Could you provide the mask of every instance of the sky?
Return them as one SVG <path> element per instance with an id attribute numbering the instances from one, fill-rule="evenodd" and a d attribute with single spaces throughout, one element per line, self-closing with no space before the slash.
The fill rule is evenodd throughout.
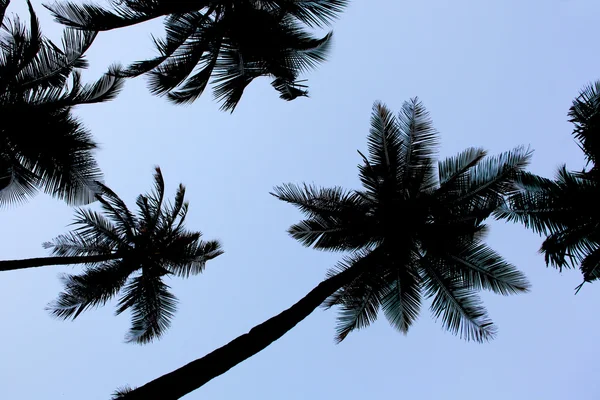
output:
<path id="1" fill-rule="evenodd" d="M 161 340 L 144 346 L 123 343 L 130 315 L 114 316 L 115 303 L 85 313 L 73 322 L 53 319 L 44 308 L 61 291 L 60 273 L 75 273 L 81 268 L 58 266 L 2 273 L 0 282 L 0 399 L 106 400 L 119 385 L 139 386 L 210 352 L 296 302 L 324 278 L 326 270 L 343 256 L 305 248 L 286 234 L 286 229 L 302 217 L 296 209 L 268 195 L 274 185 L 287 182 L 359 188 L 356 165 L 362 161 L 356 150 L 365 150 L 372 104 L 378 99 L 397 112 L 404 101 L 417 95 L 426 106 L 441 137 L 440 156 L 450 156 L 470 146 L 480 146 L 495 154 L 522 144 L 535 149 L 530 170 L 551 177 L 560 164 L 580 170 L 585 162 L 571 135 L 566 112 L 583 85 L 600 78 L 597 27 L 600 4 L 595 0 L 410 1 L 354 0 L 334 26 L 334 42 L 329 61 L 307 75 L 311 97 L 288 102 L 280 100 L 266 78 L 251 83 L 234 114 L 221 112 L 209 91 L 191 106 L 175 106 L 148 92 L 144 77 L 129 81 L 119 98 L 106 104 L 79 107 L 75 111 L 101 145 L 96 155 L 108 185 L 133 207 L 136 195 L 151 190 L 153 166 L 160 165 L 171 197 L 180 181 L 186 185 L 190 209 L 187 226 L 223 243 L 225 254 L 210 262 L 202 276 L 168 281 L 181 303 L 170 330 Z M 318 310 L 270 347 L 184 398 L 190 400 L 279 399 L 427 399 L 546 400 L 600 398 L 600 383 L 597 376 L 600 284 L 586 285 L 576 297 L 573 292 L 582 279 L 577 269 L 560 273 L 546 266 L 538 250 L 542 239 L 518 225 L 492 222 L 488 243 L 526 273 L 532 284 L 532 292 L 508 298 L 484 292 L 483 299 L 500 333 L 495 341 L 485 344 L 462 341 L 434 322 L 426 306 L 406 337 L 392 329 L 383 316 L 368 329 L 353 332 L 341 345 L 334 344 L 335 310 Z M 68 231 L 74 209 L 41 193 L 26 204 L 0 210 L 0 259 L 14 259 L 47 256 L 41 243 Z M 163 35 L 159 20 L 100 35 L 88 54 L 92 67 L 83 77 L 95 79 L 113 62 L 126 63 L 154 55 L 150 34 Z M 60 30 L 37 0 L 33 2 L 48 37 L 59 38 Z M 14 0 L 9 11 L 23 13 L 24 0 Z"/>

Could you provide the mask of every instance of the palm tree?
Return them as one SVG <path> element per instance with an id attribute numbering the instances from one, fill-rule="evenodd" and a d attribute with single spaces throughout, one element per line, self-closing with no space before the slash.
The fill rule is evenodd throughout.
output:
<path id="1" fill-rule="evenodd" d="M 110 72 L 93 84 L 82 85 L 79 70 L 87 65 L 83 55 L 94 39 L 95 34 L 68 29 L 63 33 L 63 50 L 42 36 L 37 18 L 29 0 L 30 30 L 16 17 L 11 21 L 3 19 L 10 0 L 1 0 L 0 5 L 0 18 L 4 20 L 0 42 L 0 170 L 0 205 L 23 201 L 40 190 L 73 204 L 86 204 L 93 200 L 95 190 L 93 182 L 100 179 L 101 175 L 92 153 L 96 146 L 89 133 L 71 113 L 73 106 L 111 100 L 120 90 L 123 80 L 115 77 L 118 68 L 112 67 Z"/>
<path id="2" fill-rule="evenodd" d="M 292 100 L 300 96 L 307 96 L 306 86 L 298 80 L 299 75 L 325 60 L 332 33 L 316 39 L 304 27 L 322 27 L 328 25 L 346 6 L 348 0 L 233 0 L 223 1 L 207 0 L 185 1 L 161 0 L 111 0 L 111 7 L 107 9 L 96 5 L 67 2 L 47 6 L 58 22 L 75 28 L 96 31 L 105 31 L 132 25 L 160 17 L 165 16 L 166 39 L 154 39 L 159 54 L 156 58 L 134 63 L 121 75 L 131 77 L 149 73 L 149 87 L 154 94 L 167 95 L 168 99 L 176 103 L 190 103 L 202 94 L 212 77 L 215 99 L 223 102 L 221 109 L 233 111 L 240 100 L 244 90 L 254 79 L 263 76 L 272 78 L 272 86 L 279 92 L 282 99 Z"/>
<path id="3" fill-rule="evenodd" d="M 369 138 L 369 157 L 363 156 L 363 165 L 359 166 L 359 176 L 363 186 L 362 191 L 288 184 L 275 188 L 274 196 L 297 207 L 309 217 L 289 229 L 291 235 L 305 245 L 320 249 L 350 252 L 346 259 L 330 272 L 327 278 L 293 306 L 211 353 L 136 389 L 121 393 L 118 398 L 130 400 L 152 398 L 168 400 L 180 398 L 265 348 L 295 326 L 322 304 L 328 307 L 339 304 L 341 311 L 336 340 L 342 341 L 352 330 L 366 326 L 373 321 L 380 307 L 395 328 L 406 333 L 418 314 L 423 294 L 432 299 L 432 311 L 435 317 L 441 317 L 444 327 L 463 337 L 481 342 L 494 338 L 495 329 L 477 295 L 476 290 L 485 289 L 505 295 L 527 292 L 529 285 L 524 275 L 482 242 L 487 227 L 482 223 L 514 189 L 514 181 L 528 161 L 529 152 L 522 148 L 494 157 L 487 157 L 484 150 L 473 148 L 440 162 L 435 162 L 437 135 L 423 106 L 416 99 L 406 103 L 397 119 L 381 104 L 375 104 Z"/>
<path id="4" fill-rule="evenodd" d="M 559 269 L 579 266 L 583 276 L 583 283 L 577 287 L 578 291 L 585 282 L 592 282 L 600 277 L 600 215 L 597 211 L 600 200 L 600 173 L 597 162 L 600 158 L 600 147 L 598 143 L 600 135 L 600 80 L 594 84 L 586 86 L 574 101 L 569 113 L 570 120 L 575 126 L 574 135 L 584 153 L 587 162 L 591 167 L 582 171 L 568 171 L 565 165 L 559 169 L 554 180 L 541 177 L 531 174 L 524 174 L 520 180 L 521 191 L 511 197 L 508 205 L 499 209 L 497 213 L 497 217 L 522 223 L 527 227 L 546 237 L 542 244 L 540 251 L 544 254 L 546 263 Z"/>
<path id="5" fill-rule="evenodd" d="M 163 281 L 165 276 L 177 276 L 185 278 L 201 273 L 205 267 L 206 262 L 222 254 L 220 244 L 216 241 L 201 241 L 201 233 L 186 230 L 184 224 L 188 209 L 188 203 L 184 201 L 185 189 L 183 185 L 179 185 L 173 204 L 164 200 L 164 182 L 160 169 L 156 167 L 154 192 L 137 197 L 138 212 L 135 216 L 113 191 L 98 182 L 100 192 L 97 196 L 105 215 L 88 209 L 78 209 L 74 223 L 78 228 L 65 235 L 61 235 L 43 245 L 51 249 L 55 257 L 0 261 L 0 271 L 55 265 L 85 264 L 85 271 L 78 275 L 63 275 L 64 289 L 56 301 L 49 305 L 50 313 L 61 319 L 74 319 L 87 309 L 103 305 L 121 292 L 116 313 L 119 314 L 128 309 L 132 310 L 132 326 L 127 336 L 127 342 L 146 343 L 161 336 L 168 327 L 176 309 L 177 298 L 169 291 L 169 286 Z"/>

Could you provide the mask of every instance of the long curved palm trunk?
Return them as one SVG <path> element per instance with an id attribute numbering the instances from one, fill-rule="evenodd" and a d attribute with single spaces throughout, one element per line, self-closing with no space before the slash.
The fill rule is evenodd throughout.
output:
<path id="1" fill-rule="evenodd" d="M 356 265 L 322 282 L 296 303 L 286 310 L 251 329 L 248 333 L 241 335 L 227 344 L 202 357 L 156 379 L 118 398 L 124 400 L 139 400 L 156 399 L 167 400 L 178 399 L 191 392 L 240 363 L 263 350 L 290 330 L 309 315 L 331 295 L 346 284 L 350 282 L 362 272 L 362 263 Z"/>
<path id="2" fill-rule="evenodd" d="M 49 257 L 35 258 L 16 260 L 10 260 L 0 261 L 0 271 L 7 271 L 30 268 L 57 265 L 84 264 L 108 261 L 122 257 L 113 253 L 108 255 L 81 256 L 67 257 Z"/>

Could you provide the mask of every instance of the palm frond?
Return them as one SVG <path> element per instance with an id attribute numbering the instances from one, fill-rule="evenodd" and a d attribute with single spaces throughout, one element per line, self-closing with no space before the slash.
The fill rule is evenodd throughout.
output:
<path id="1" fill-rule="evenodd" d="M 397 119 L 398 123 L 398 137 L 403 146 L 397 156 L 397 164 L 405 166 L 397 173 L 397 179 L 403 183 L 408 191 L 413 193 L 431 188 L 437 184 L 437 178 L 434 174 L 434 159 L 437 153 L 437 147 L 439 143 L 438 132 L 433 128 L 433 124 L 428 112 L 420 101 L 416 97 L 404 103 Z"/>
<path id="2" fill-rule="evenodd" d="M 134 236 L 134 230 L 136 229 L 137 223 L 135 216 L 128 208 L 124 201 L 111 189 L 105 185 L 98 182 L 99 192 L 96 197 L 105 213 L 110 220 L 114 222 L 116 231 L 120 237 L 125 237 L 130 241 Z"/>
<path id="3" fill-rule="evenodd" d="M 280 14 L 287 14 L 292 15 L 300 21 L 311 27 L 323 27 L 328 25 L 340 15 L 348 4 L 348 0 L 274 0 L 267 3 L 276 7 Z"/>
<path id="4" fill-rule="evenodd" d="M 416 320 L 419 314 L 421 303 L 421 291 L 420 278 L 412 269 L 410 263 L 407 265 L 400 265 L 392 269 L 386 278 L 387 284 L 381 296 L 382 308 L 384 314 L 392 326 L 404 334 L 408 333 L 409 328 Z"/>
<path id="5" fill-rule="evenodd" d="M 595 249 L 587 254 L 581 263 L 581 270 L 583 274 L 584 282 L 591 282 L 600 278 L 600 249 L 597 244 Z"/>
<path id="6" fill-rule="evenodd" d="M 109 71 L 94 83 L 83 85 L 75 85 L 69 94 L 66 96 L 65 101 L 70 105 L 90 104 L 103 102 L 113 100 L 123 88 L 124 80 L 120 75 L 121 66 L 117 65 L 113 65 L 109 67 Z"/>
<path id="7" fill-rule="evenodd" d="M 147 13 L 151 10 L 138 11 L 127 6 L 126 2 L 111 1 L 111 9 L 107 9 L 91 4 L 79 4 L 71 2 L 56 2 L 52 5 L 45 5 L 57 22 L 67 26 L 90 31 L 105 31 L 133 25 L 153 19 L 165 14 L 162 9 L 156 8 L 154 13 Z"/>
<path id="8" fill-rule="evenodd" d="M 340 306 L 337 320 L 335 341 L 339 343 L 345 339 L 350 332 L 367 327 L 376 320 L 380 305 L 380 290 L 385 283 L 375 274 L 364 272 L 330 296 L 322 305 L 325 309 L 335 306 Z M 326 272 L 328 278 L 343 272 L 350 268 L 355 267 L 357 263 L 363 263 L 368 265 L 365 270 L 377 267 L 377 257 L 371 251 L 363 250 L 346 257 Z"/>
<path id="9" fill-rule="evenodd" d="M 53 255 L 64 257 L 81 256 L 86 256 L 105 255 L 113 253 L 116 250 L 113 243 L 107 242 L 99 242 L 84 236 L 77 232 L 70 232 L 64 235 L 60 235 L 50 241 L 43 243 L 43 247 L 46 249 L 51 249 Z"/>
<path id="10" fill-rule="evenodd" d="M 547 265 L 552 265 L 557 267 L 561 272 L 563 268 L 570 268 L 574 266 L 597 248 L 598 243 L 590 237 L 596 232 L 598 228 L 596 224 L 575 224 L 565 229 L 551 233 L 543 242 L 540 251 L 544 254 Z"/>
<path id="11" fill-rule="evenodd" d="M 169 292 L 169 286 L 162 282 L 161 273 L 145 270 L 142 274 L 131 279 L 123 290 L 123 295 L 119 301 L 117 312 L 119 314 L 128 309 L 131 309 L 132 321 L 132 325 L 126 337 L 126 342 L 142 344 L 148 343 L 155 339 L 160 337 L 168 328 L 176 310 L 177 298 Z"/>
<path id="12" fill-rule="evenodd" d="M 310 185 L 304 184 L 300 186 L 294 184 L 289 183 L 278 186 L 276 186 L 271 194 L 280 200 L 296 206 L 306 217 L 329 216 L 337 216 L 344 213 L 353 214 L 348 216 L 358 217 L 361 213 L 355 209 L 365 209 L 369 206 L 363 202 L 363 198 L 354 191 L 347 191 L 340 187 L 326 188 L 320 188 L 314 185 Z"/>
<path id="13" fill-rule="evenodd" d="M 4 157 L 0 157 L 0 207 L 5 206 L 23 203 L 34 196 L 37 192 L 37 188 L 38 178 L 16 160 L 8 160 Z"/>
<path id="14" fill-rule="evenodd" d="M 368 148 L 370 157 L 369 162 L 374 165 L 385 167 L 385 172 L 395 175 L 397 168 L 402 168 L 403 166 L 399 161 L 402 145 L 402 139 L 400 136 L 400 132 L 397 121 L 389 109 L 382 103 L 376 102 L 373 107 L 371 118 L 371 126 L 368 138 Z"/>
<path id="15" fill-rule="evenodd" d="M 427 296 L 432 298 L 431 310 L 436 320 L 441 317 L 444 328 L 466 340 L 474 340 L 478 342 L 485 342 L 494 338 L 496 334 L 496 329 L 489 317 L 479 298 L 471 289 L 455 276 L 445 274 L 434 265 L 427 263 L 423 263 L 424 277 L 424 288 Z"/>
<path id="16" fill-rule="evenodd" d="M 176 256 L 171 262 L 167 262 L 169 272 L 180 277 L 187 278 L 192 275 L 197 275 L 204 271 L 207 261 L 211 260 L 224 253 L 223 252 L 221 244 L 216 240 L 204 242 L 204 241 L 195 240 L 184 249 L 177 251 Z"/>
<path id="17" fill-rule="evenodd" d="M 135 62 L 123 71 L 120 71 L 122 75 L 128 77 L 135 77 L 148 72 L 158 67 L 170 57 L 174 56 L 176 53 L 194 33 L 198 33 L 199 27 L 202 27 L 202 21 L 209 17 L 208 14 L 195 11 L 178 15 L 172 15 L 167 17 L 164 23 L 167 36 L 163 39 L 154 39 L 155 46 L 160 55 L 153 59 Z M 179 52 L 182 56 L 187 51 L 183 50 Z M 193 51 L 193 47 L 188 50 Z"/>
<path id="18" fill-rule="evenodd" d="M 517 188 L 515 183 L 518 176 L 528 164 L 531 157 L 532 153 L 529 149 L 521 146 L 493 157 L 488 156 L 479 161 L 474 167 L 469 170 L 464 187 L 460 194 L 455 201 L 456 203 L 472 199 L 497 199 L 497 205 L 502 204 L 503 198 L 517 192 Z"/>
<path id="19" fill-rule="evenodd" d="M 356 192 L 345 191 L 339 187 L 329 188 L 319 188 L 315 186 L 306 184 L 301 187 L 293 184 L 286 184 L 274 188 L 272 195 L 281 200 L 297 206 L 309 218 L 292 226 L 288 231 L 294 238 L 300 241 L 306 246 L 313 246 L 319 249 L 340 250 L 356 250 L 367 247 L 374 242 L 370 239 L 371 230 L 366 215 L 369 211 L 369 207 L 361 196 Z"/>
<path id="20" fill-rule="evenodd" d="M 77 226 L 75 233 L 90 242 L 108 246 L 121 246 L 126 247 L 128 244 L 126 238 L 122 237 L 117 229 L 110 220 L 109 220 L 100 213 L 87 209 L 80 208 L 76 210 L 76 215 L 73 224 Z"/>
<path id="21" fill-rule="evenodd" d="M 205 16 L 197 16 L 195 20 L 190 21 L 187 17 L 177 21 L 178 27 L 173 23 L 170 29 L 178 29 L 182 31 L 177 33 L 177 38 L 169 40 L 169 35 L 165 41 L 157 41 L 156 46 L 164 60 L 149 73 L 149 88 L 153 94 L 160 95 L 178 92 L 187 93 L 192 91 L 192 87 L 196 87 L 197 97 L 201 93 L 200 86 L 204 90 L 219 58 L 223 32 L 222 24 L 209 22 Z M 139 69 L 145 66 L 140 64 L 135 68 Z M 181 36 L 187 36 L 184 40 Z"/>
<path id="22" fill-rule="evenodd" d="M 458 252 L 454 254 L 447 254 L 445 259 L 441 262 L 448 263 L 448 268 L 457 269 L 453 272 L 460 276 L 467 287 L 477 290 L 486 289 L 502 295 L 507 295 L 516 294 L 529 291 L 530 285 L 524 274 L 515 267 L 504 260 L 500 255 L 484 244 L 471 241 L 469 241 L 458 248 Z"/>
<path id="23" fill-rule="evenodd" d="M 476 166 L 487 154 L 486 150 L 479 148 L 469 148 L 453 157 L 449 157 L 443 160 L 438 163 L 438 169 L 440 188 L 442 192 L 453 192 L 459 190 L 466 182 L 466 177 L 470 169 Z"/>
<path id="24" fill-rule="evenodd" d="M 116 295 L 125 284 L 128 277 L 133 271 L 125 266 L 121 261 L 110 261 L 99 266 L 86 269 L 81 275 L 71 275 L 67 274 L 63 275 L 61 279 L 65 287 L 56 300 L 48 305 L 47 309 L 56 317 L 62 319 L 76 318 L 85 310 L 103 305 Z"/>
<path id="25" fill-rule="evenodd" d="M 149 232 L 153 231 L 159 222 L 160 217 L 161 215 L 164 198 L 164 180 L 160 168 L 156 166 L 154 176 L 154 188 L 149 194 L 138 196 L 136 203 L 139 209 L 139 223 L 142 228 Z"/>

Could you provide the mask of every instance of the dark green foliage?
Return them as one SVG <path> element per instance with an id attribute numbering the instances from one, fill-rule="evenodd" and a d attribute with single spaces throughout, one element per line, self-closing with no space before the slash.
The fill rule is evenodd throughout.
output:
<path id="1" fill-rule="evenodd" d="M 419 314 L 423 296 L 432 300 L 431 311 L 436 319 L 440 318 L 445 328 L 467 340 L 485 341 L 494 337 L 496 331 L 476 292 L 483 289 L 506 295 L 527 291 L 529 286 L 525 276 L 484 243 L 485 226 L 482 222 L 504 202 L 504 197 L 516 191 L 515 181 L 527 163 L 531 153 L 521 147 L 496 157 L 488 157 L 482 149 L 469 149 L 454 157 L 438 162 L 435 158 L 438 136 L 424 107 L 416 99 L 406 103 L 396 118 L 384 105 L 378 103 L 374 105 L 368 144 L 368 155 L 358 167 L 363 190 L 326 189 L 309 186 L 284 185 L 276 188 L 275 196 L 298 207 L 308 218 L 290 227 L 289 233 L 304 245 L 324 250 L 351 251 L 351 255 L 330 272 L 330 277 L 365 262 L 367 267 L 361 274 L 330 297 L 325 306 L 340 306 L 336 340 L 341 341 L 353 330 L 367 326 L 375 320 L 380 308 L 391 325 L 405 334 Z"/>
<path id="2" fill-rule="evenodd" d="M 94 182 L 102 177 L 92 154 L 96 146 L 89 133 L 71 113 L 73 106 L 110 100 L 117 94 L 122 85 L 122 79 L 113 76 L 118 72 L 116 67 L 93 84 L 81 84 L 79 69 L 87 67 L 83 55 L 95 38 L 95 33 L 65 29 L 62 41 L 62 49 L 42 36 L 37 18 L 32 7 L 28 1 L 30 16 L 29 29 L 16 17 L 12 20 L 4 19 L 0 40 L 0 205 L 24 201 L 40 190 L 73 204 L 86 204 L 94 199 L 95 187 Z M 0 4 L 0 18 L 4 15 L 9 2 L 6 0 Z"/>
<path id="3" fill-rule="evenodd" d="M 206 262 L 222 254 L 220 244 L 216 241 L 202 241 L 200 232 L 192 232 L 185 229 L 184 224 L 188 209 L 188 203 L 184 201 L 185 188 L 180 184 L 173 203 L 164 201 L 164 183 L 160 169 L 156 168 L 155 189 L 151 194 L 140 195 L 137 200 L 138 212 L 134 215 L 119 197 L 106 186 L 99 184 L 100 193 L 97 197 L 104 213 L 87 210 L 78 210 L 75 222 L 77 229 L 66 235 L 62 235 L 44 245 L 57 256 L 85 256 L 106 255 L 112 257 L 109 261 L 90 263 L 81 275 L 63 275 L 64 291 L 49 308 L 53 315 L 61 319 L 75 318 L 87 309 L 103 305 L 121 292 L 116 314 L 130 309 L 132 313 L 132 326 L 127 338 L 128 342 L 146 343 L 162 335 L 168 327 L 176 309 L 177 298 L 169 292 L 169 287 L 164 281 L 165 276 L 188 277 L 202 272 Z"/>
<path id="4" fill-rule="evenodd" d="M 600 156 L 600 148 L 597 141 L 600 136 L 600 80 L 594 84 L 587 86 L 574 101 L 569 113 L 570 120 L 574 125 L 573 133 L 591 168 L 579 172 L 569 171 L 564 165 L 559 169 L 555 179 L 549 179 L 530 174 L 523 174 L 519 180 L 521 191 L 510 198 L 509 204 L 497 211 L 497 217 L 522 223 L 528 228 L 546 237 L 540 250 L 545 256 L 546 263 L 559 269 L 579 266 L 585 283 L 600 279 L 600 214 L 597 209 L 600 199 L 600 176 L 596 162 Z"/>
<path id="5" fill-rule="evenodd" d="M 213 86 L 215 98 L 222 103 L 222 109 L 233 111 L 240 100 L 244 90 L 254 79 L 263 76 L 272 78 L 272 86 L 279 92 L 282 99 L 289 100 L 308 95 L 305 86 L 298 81 L 299 75 L 325 61 L 332 33 L 320 38 L 314 38 L 304 27 L 326 27 L 345 7 L 348 0 L 239 0 L 217 1 L 199 0 L 193 1 L 153 0 L 112 0 L 108 9 L 91 4 L 80 4 L 73 2 L 58 3 L 48 7 L 60 23 L 77 28 L 98 31 L 110 30 L 136 24 L 165 15 L 166 38 L 153 40 L 159 53 L 156 58 L 135 63 L 123 72 L 123 76 L 134 77 L 148 72 L 150 90 L 155 94 L 164 95 L 177 104 L 193 102 L 205 90 L 210 80 Z"/>

